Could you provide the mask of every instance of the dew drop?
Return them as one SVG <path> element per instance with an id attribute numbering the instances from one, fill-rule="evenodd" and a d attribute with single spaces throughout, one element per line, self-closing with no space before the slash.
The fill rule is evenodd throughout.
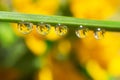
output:
<path id="1" fill-rule="evenodd" d="M 75 32 L 78 38 L 85 38 L 87 36 L 88 28 L 84 27 L 81 25 L 79 27 Z"/>
<path id="2" fill-rule="evenodd" d="M 42 35 L 47 35 L 49 33 L 50 29 L 51 26 L 48 24 L 41 23 L 37 25 L 36 28 L 37 32 Z"/>
<path id="3" fill-rule="evenodd" d="M 97 28 L 94 32 L 94 37 L 99 40 L 99 39 L 103 39 L 104 37 L 105 30 L 100 28 Z"/>
<path id="4" fill-rule="evenodd" d="M 21 32 L 23 34 L 29 34 L 33 29 L 33 24 L 28 22 L 22 22 L 18 23 L 18 28 L 19 32 Z"/>
<path id="5" fill-rule="evenodd" d="M 59 24 L 57 25 L 56 25 L 55 29 L 57 34 L 61 36 L 66 35 L 68 31 L 68 30 L 67 26 Z"/>

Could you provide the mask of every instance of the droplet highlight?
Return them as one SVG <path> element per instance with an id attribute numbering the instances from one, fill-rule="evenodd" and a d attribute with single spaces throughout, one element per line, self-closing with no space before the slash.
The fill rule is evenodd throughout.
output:
<path id="1" fill-rule="evenodd" d="M 66 35 L 68 31 L 68 30 L 67 26 L 59 24 L 57 25 L 56 25 L 55 29 L 57 34 L 60 36 Z"/>
<path id="2" fill-rule="evenodd" d="M 21 32 L 23 34 L 29 34 L 33 29 L 33 24 L 28 22 L 22 22 L 18 23 L 18 28 L 19 32 Z"/>
<path id="3" fill-rule="evenodd" d="M 37 25 L 36 28 L 37 32 L 41 35 L 47 35 L 49 33 L 50 29 L 51 26 L 49 24 L 41 23 Z"/>
<path id="4" fill-rule="evenodd" d="M 97 28 L 94 32 L 94 37 L 99 40 L 99 39 L 103 39 L 104 37 L 105 30 L 100 28 Z"/>
<path id="5" fill-rule="evenodd" d="M 81 25 L 79 27 L 75 32 L 77 37 L 80 38 L 85 38 L 87 36 L 88 28 L 85 27 Z"/>

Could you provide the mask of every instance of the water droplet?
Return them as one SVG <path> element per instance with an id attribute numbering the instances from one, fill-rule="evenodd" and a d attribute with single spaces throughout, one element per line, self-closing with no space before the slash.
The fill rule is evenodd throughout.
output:
<path id="1" fill-rule="evenodd" d="M 18 29 L 21 33 L 25 34 L 29 34 L 33 29 L 33 24 L 28 22 L 21 22 L 19 23 L 18 24 Z"/>
<path id="2" fill-rule="evenodd" d="M 50 29 L 51 26 L 48 24 L 41 23 L 37 25 L 36 28 L 37 32 L 42 35 L 47 35 L 49 33 Z"/>
<path id="3" fill-rule="evenodd" d="M 103 39 L 105 31 L 104 29 L 98 28 L 94 31 L 94 37 L 97 39 Z"/>
<path id="4" fill-rule="evenodd" d="M 77 36 L 77 37 L 81 38 L 85 38 L 87 36 L 88 28 L 84 27 L 81 25 L 79 27 L 75 32 Z"/>
<path id="5" fill-rule="evenodd" d="M 59 24 L 55 26 L 57 27 L 55 29 L 57 34 L 61 36 L 66 35 L 68 31 L 67 26 Z"/>

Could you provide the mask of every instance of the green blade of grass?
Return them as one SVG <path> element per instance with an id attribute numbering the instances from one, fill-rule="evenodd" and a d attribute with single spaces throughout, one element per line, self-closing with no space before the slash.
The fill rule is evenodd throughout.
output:
<path id="1" fill-rule="evenodd" d="M 101 28 L 106 29 L 108 31 L 120 31 L 120 22 L 112 21 L 108 21 L 94 20 L 82 19 L 70 17 L 57 16 L 53 16 L 37 15 L 29 14 L 25 14 L 14 12 L 4 12 L 0 11 L 0 21 L 9 22 L 14 22 L 12 23 L 16 22 L 20 22 L 22 21 L 36 23 L 43 22 L 53 24 L 53 25 L 55 24 L 59 24 L 57 23 L 68 25 L 68 27 L 72 27 L 73 28 L 77 26 L 83 25 L 89 28 L 90 29 L 94 29 L 98 27 Z"/>

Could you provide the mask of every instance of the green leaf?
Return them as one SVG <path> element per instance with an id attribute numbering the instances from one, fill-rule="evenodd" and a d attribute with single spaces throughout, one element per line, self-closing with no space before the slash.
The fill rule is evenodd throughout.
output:
<path id="1" fill-rule="evenodd" d="M 16 37 L 12 29 L 12 28 L 9 23 L 1 22 L 0 23 L 0 44 L 1 42 L 2 46 L 7 47 L 11 45 L 16 41 Z"/>
<path id="2" fill-rule="evenodd" d="M 43 22 L 53 24 L 51 25 L 55 25 L 59 23 L 62 24 L 68 25 L 68 27 L 72 27 L 72 28 L 82 25 L 88 27 L 88 28 L 93 30 L 94 29 L 98 27 L 101 28 L 106 29 L 108 31 L 120 31 L 120 22 L 114 21 L 106 21 L 94 20 L 82 19 L 70 17 L 56 16 L 50 16 L 40 15 L 26 14 L 11 12 L 2 12 L 1 10 L 0 15 L 0 21 L 9 22 L 19 22 L 23 21 L 35 23 Z"/>

